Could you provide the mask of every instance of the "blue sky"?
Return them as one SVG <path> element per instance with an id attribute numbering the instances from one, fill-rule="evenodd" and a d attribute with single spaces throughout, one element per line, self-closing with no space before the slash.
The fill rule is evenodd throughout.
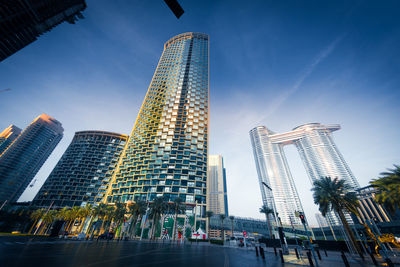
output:
<path id="1" fill-rule="evenodd" d="M 399 1 L 203 1 L 179 0 L 186 13 L 177 21 L 162 0 L 125 1 L 87 0 L 88 7 L 84 12 L 85 19 L 73 25 L 65 23 L 42 36 L 35 42 L 0 63 L 0 88 L 12 88 L 0 94 L 0 130 L 12 123 L 23 129 L 40 113 L 47 113 L 63 123 L 65 136 L 36 177 L 39 182 L 22 196 L 24 200 L 31 199 L 47 177 L 70 142 L 75 131 L 92 129 L 105 130 L 129 134 L 161 54 L 164 42 L 176 34 L 191 31 L 203 32 L 210 35 L 210 153 L 223 154 L 227 172 L 229 210 L 233 215 L 264 218 L 258 211 L 261 199 L 248 131 L 258 125 L 265 125 L 275 132 L 284 132 L 306 122 L 339 123 L 343 128 L 335 133 L 333 138 L 362 186 L 394 163 L 400 163 L 399 119 L 400 109 L 400 40 Z M 308 218 L 313 223 L 317 207 L 312 203 L 311 186 L 295 148 L 286 147 L 287 157 Z"/>

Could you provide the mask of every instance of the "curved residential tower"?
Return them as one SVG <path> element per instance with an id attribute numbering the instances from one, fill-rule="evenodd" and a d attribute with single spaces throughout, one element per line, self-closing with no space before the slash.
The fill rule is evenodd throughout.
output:
<path id="1" fill-rule="evenodd" d="M 76 206 L 85 206 L 88 204 L 96 204 L 102 201 L 114 169 L 128 137 L 127 135 L 103 131 L 92 131 L 82 131 L 76 132 L 74 137 L 64 154 L 48 177 L 33 201 L 35 206 L 69 207 Z"/>
<path id="2" fill-rule="evenodd" d="M 345 180 L 351 187 L 355 189 L 359 187 L 358 183 L 344 159 L 335 144 L 330 133 L 341 128 L 339 125 L 322 125 L 319 123 L 308 123 L 295 128 L 292 131 L 284 133 L 275 133 L 263 126 L 256 127 L 250 131 L 250 135 L 259 179 L 263 202 L 271 208 L 275 205 L 283 224 L 290 224 L 294 222 L 299 223 L 298 219 L 294 217 L 295 210 L 302 211 L 301 204 L 283 150 L 283 146 L 293 144 L 297 147 L 311 183 L 322 177 L 329 176 L 333 178 L 337 177 Z M 333 213 L 327 218 L 334 224 L 338 224 L 338 218 Z M 267 184 L 267 186 L 263 186 L 263 182 Z"/>
<path id="3" fill-rule="evenodd" d="M 124 202 L 140 200 L 151 201 L 162 195 L 168 202 L 180 197 L 188 207 L 187 212 L 193 212 L 193 207 L 197 205 L 197 214 L 204 217 L 206 204 L 207 157 L 208 151 L 208 61 L 209 38 L 207 34 L 190 32 L 175 36 L 164 44 L 164 49 L 132 131 L 116 170 L 113 176 L 112 183 L 107 193 L 105 201 L 110 202 Z"/>

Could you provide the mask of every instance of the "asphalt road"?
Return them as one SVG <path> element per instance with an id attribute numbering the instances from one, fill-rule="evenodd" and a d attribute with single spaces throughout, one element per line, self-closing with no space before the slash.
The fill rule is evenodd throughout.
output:
<path id="1" fill-rule="evenodd" d="M 194 244 L 190 245 L 175 245 L 156 243 L 148 243 L 136 241 L 123 241 L 119 242 L 113 241 L 79 241 L 65 240 L 35 239 L 12 237 L 0 237 L 0 266 L 42 266 L 53 266 L 57 267 L 72 266 L 168 266 L 181 267 L 214 266 L 282 266 L 277 258 L 271 253 L 267 255 L 265 260 L 255 257 L 255 250 L 249 250 L 237 248 L 226 248 L 218 246 L 198 245 Z"/>
<path id="2" fill-rule="evenodd" d="M 42 237 L 20 236 L 0 236 L 0 267 L 18 266 L 31 267 L 38 266 L 43 267 L 50 266 L 54 267 L 108 266 L 116 266 L 120 267 L 135 266 L 198 267 L 218 266 L 225 267 L 290 266 L 308 266 L 309 262 L 303 251 L 302 259 L 297 259 L 293 251 L 290 255 L 284 255 L 286 263 L 282 264 L 279 255 L 275 256 L 271 247 L 265 254 L 265 259 L 256 256 L 254 248 L 232 248 L 198 243 L 181 245 L 165 243 L 154 243 L 135 241 L 81 241 Z M 328 267 L 336 267 L 345 266 L 339 252 L 330 252 L 328 257 L 322 254 L 322 258 L 319 262 L 319 266 Z M 358 266 L 362 267 L 373 266 L 371 260 L 362 261 L 352 258 L 348 255 L 348 260 L 351 266 Z M 397 257 L 396 264 L 400 265 L 400 261 Z"/>

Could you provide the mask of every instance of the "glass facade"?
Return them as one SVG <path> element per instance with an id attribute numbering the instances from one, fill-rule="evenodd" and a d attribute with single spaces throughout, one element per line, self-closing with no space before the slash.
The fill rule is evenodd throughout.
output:
<path id="1" fill-rule="evenodd" d="M 337 177 L 341 179 L 345 179 L 350 186 L 357 189 L 359 185 L 349 167 L 332 139 L 331 132 L 341 129 L 339 125 L 322 125 L 318 123 L 310 123 L 294 128 L 292 132 L 300 132 L 300 136 L 293 140 L 295 145 L 297 148 L 301 157 L 307 172 L 312 183 L 321 177 L 329 176 L 333 178 Z"/>
<path id="2" fill-rule="evenodd" d="M 319 123 L 309 123 L 295 128 L 289 132 L 276 134 L 263 126 L 257 127 L 250 131 L 255 159 L 264 203 L 272 205 L 271 201 L 274 200 L 275 204 L 283 223 L 289 223 L 293 220 L 290 213 L 294 212 L 293 208 L 300 210 L 301 206 L 289 168 L 283 150 L 283 146 L 291 144 L 295 145 L 299 153 L 311 182 L 311 184 L 316 180 L 327 176 L 346 180 L 351 187 L 355 189 L 359 187 L 358 183 L 344 159 L 335 144 L 330 132 L 340 129 L 340 125 L 322 125 Z M 334 213 L 330 213 L 327 217 L 332 224 L 338 224 L 339 220 Z M 271 191 L 262 186 L 261 181 L 266 182 L 272 189 L 272 196 Z M 346 215 L 349 221 L 352 221 L 349 215 Z M 286 216 L 287 211 L 283 209 L 289 209 L 289 214 Z"/>
<path id="3" fill-rule="evenodd" d="M 226 176 L 226 172 L 223 163 L 223 159 L 221 155 L 210 155 L 208 163 L 208 186 L 207 203 L 208 207 L 207 210 L 211 211 L 215 214 L 223 214 L 228 217 L 228 203 L 227 199 Z"/>
<path id="4" fill-rule="evenodd" d="M 163 52 L 149 87 L 131 134 L 115 172 L 105 202 L 123 202 L 140 200 L 151 201 L 158 196 L 164 196 L 169 202 L 179 197 L 183 199 L 186 204 L 194 206 L 197 202 L 199 216 L 204 216 L 206 203 L 207 162 L 208 148 L 208 95 L 209 51 L 208 35 L 200 33 L 184 33 L 174 37 L 165 43 Z"/>
<path id="5" fill-rule="evenodd" d="M 0 156 L 12 143 L 21 133 L 21 129 L 17 127 L 14 125 L 10 125 L 10 126 L 6 128 L 3 132 L 0 133 Z"/>
<path id="6" fill-rule="evenodd" d="M 260 126 L 251 130 L 250 133 L 251 141 L 259 180 L 259 184 L 262 195 L 263 203 L 278 213 L 282 223 L 287 225 L 294 224 L 301 224 L 300 220 L 295 216 L 295 212 L 303 210 L 285 155 L 283 152 L 282 144 L 278 143 L 274 143 L 270 136 L 276 134 L 264 126 Z M 269 214 L 271 221 L 273 221 L 273 215 Z M 262 184 L 264 183 L 268 185 L 268 187 Z"/>
<path id="7" fill-rule="evenodd" d="M 73 25 L 79 18 L 83 19 L 82 11 L 86 8 L 86 4 L 84 0 L 65 0 L 61 1 L 55 0 L 18 0 L 16 1 L 1 1 L 0 16 L 0 28 L 2 29 L 0 39 L 0 61 L 1 61 L 21 49 L 33 42 L 41 35 L 49 31 L 54 27 L 65 21 Z"/>
<path id="8" fill-rule="evenodd" d="M 63 129 L 61 123 L 46 114 L 42 114 L 34 120 L 0 156 L 0 201 L 16 202 L 19 198 L 61 139 L 63 135 Z"/>
<path id="9" fill-rule="evenodd" d="M 102 131 L 81 131 L 76 133 L 71 143 L 55 167 L 34 199 L 34 205 L 39 206 L 68 207 L 77 206 L 86 206 L 86 204 L 96 204 L 102 201 L 113 172 L 127 140 L 128 136 L 120 134 Z"/>

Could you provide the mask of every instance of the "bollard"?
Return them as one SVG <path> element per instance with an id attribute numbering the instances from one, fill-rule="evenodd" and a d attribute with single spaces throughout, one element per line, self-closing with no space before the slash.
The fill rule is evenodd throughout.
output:
<path id="1" fill-rule="evenodd" d="M 274 249 L 274 253 L 276 257 L 277 255 L 277 251 L 275 246 L 273 247 Z"/>
<path id="2" fill-rule="evenodd" d="M 282 250 L 279 250 L 280 257 L 281 259 L 281 263 L 284 263 L 285 262 L 284 259 Z"/>
<path id="3" fill-rule="evenodd" d="M 256 245 L 255 248 L 257 258 L 259 255 L 258 251 L 258 247 Z"/>
<path id="4" fill-rule="evenodd" d="M 297 248 L 295 248 L 295 251 L 297 259 L 299 259 L 299 254 Z"/>
<path id="5" fill-rule="evenodd" d="M 311 252 L 309 251 L 306 252 L 309 262 L 309 265 L 311 266 L 315 266 L 314 265 L 311 255 Z"/>
<path id="6" fill-rule="evenodd" d="M 265 259 L 264 250 L 261 246 L 259 249 L 260 249 L 260 254 L 263 259 Z"/>
<path id="7" fill-rule="evenodd" d="M 327 257 L 328 257 L 327 251 L 325 250 L 324 250 L 326 258 Z"/>
<path id="8" fill-rule="evenodd" d="M 316 249 L 316 250 L 319 260 L 322 260 L 319 249 Z"/>
<path id="9" fill-rule="evenodd" d="M 379 266 L 373 254 L 373 252 L 372 254 L 369 250 L 368 253 L 370 256 L 375 266 Z"/>
<path id="10" fill-rule="evenodd" d="M 342 250 L 341 255 L 341 256 L 346 267 L 350 267 L 350 266 L 348 262 L 347 258 Z"/>

